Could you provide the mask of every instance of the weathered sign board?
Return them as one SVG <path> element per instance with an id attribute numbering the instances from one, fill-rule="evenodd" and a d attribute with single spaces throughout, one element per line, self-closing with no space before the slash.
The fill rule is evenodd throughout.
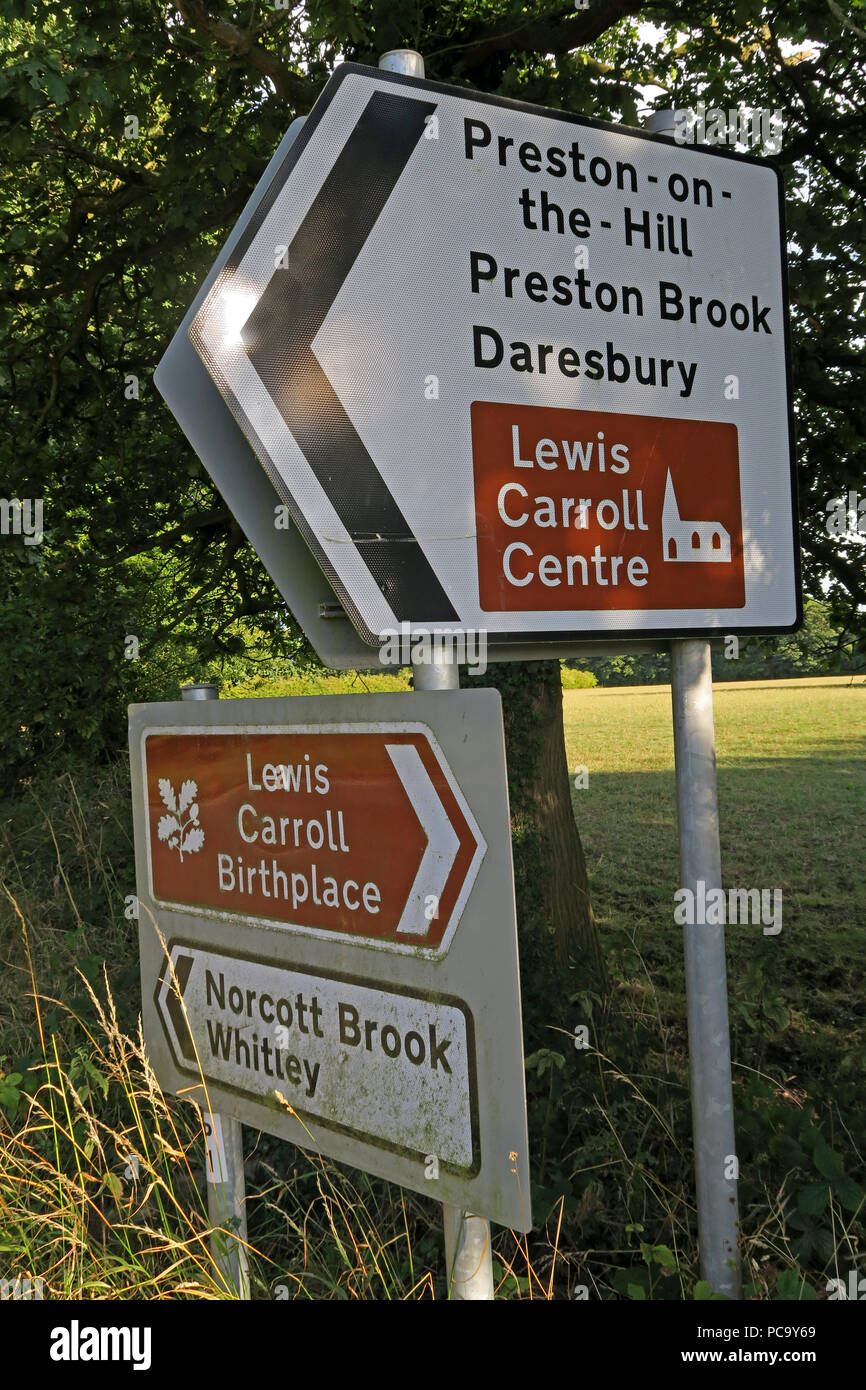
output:
<path id="1" fill-rule="evenodd" d="M 130 707 L 130 735 L 145 1035 L 158 1078 L 167 1090 L 207 1099 L 208 1108 L 517 1229 L 531 1226 L 515 908 L 501 707 L 496 691 L 478 691 L 157 704 Z"/>
<path id="2" fill-rule="evenodd" d="M 376 643 L 395 628 L 484 630 L 491 645 L 561 644 L 578 635 L 613 639 L 790 630 L 799 616 L 781 178 L 768 162 L 652 137 L 647 134 L 346 63 L 336 70 L 293 144 L 277 164 L 189 324 L 188 337 L 365 642 Z"/>

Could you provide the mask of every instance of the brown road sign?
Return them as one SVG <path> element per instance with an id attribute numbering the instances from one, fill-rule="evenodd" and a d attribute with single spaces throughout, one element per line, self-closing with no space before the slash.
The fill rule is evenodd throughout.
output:
<path id="1" fill-rule="evenodd" d="M 191 733 L 183 726 L 143 731 L 141 747 L 146 779 L 146 835 L 151 894 L 159 906 L 266 923 L 411 950 L 422 948 L 441 954 L 448 946 L 486 849 L 464 798 L 430 730 L 403 720 L 390 727 L 360 723 L 252 730 L 231 726 Z"/>
<path id="2" fill-rule="evenodd" d="M 130 738 L 145 1039 L 163 1088 L 205 1101 L 208 1108 L 519 1230 L 531 1224 L 515 906 L 501 705 L 495 690 L 153 704 L 130 708 Z"/>

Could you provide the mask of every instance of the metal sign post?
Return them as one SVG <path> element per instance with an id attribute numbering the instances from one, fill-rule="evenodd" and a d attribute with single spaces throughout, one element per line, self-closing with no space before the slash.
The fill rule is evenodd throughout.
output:
<path id="1" fill-rule="evenodd" d="M 443 1211 L 449 1299 L 456 1301 L 475 1301 L 492 1300 L 494 1296 L 490 1224 L 484 1217 L 463 1211 L 457 1207 L 444 1202 Z M 414 666 L 413 684 L 417 691 L 460 689 L 457 661 L 442 660 Z"/>
<path id="2" fill-rule="evenodd" d="M 451 1204 L 443 1203 L 443 1211 L 449 1299 L 456 1301 L 486 1301 L 494 1298 L 490 1223 L 481 1216 L 464 1212 Z M 456 660 L 442 659 L 413 665 L 413 684 L 416 691 L 459 690 L 459 669 Z M 425 76 L 424 58 L 414 50 L 394 50 L 383 55 L 378 63 L 380 69 L 420 78 Z"/>
<path id="3" fill-rule="evenodd" d="M 737 1181 L 730 1174 L 736 1171 L 724 925 L 697 924 L 683 926 L 691 1090 L 701 1273 L 714 1290 L 734 1298 L 740 1297 Z M 708 641 L 679 641 L 672 643 L 672 696 L 681 875 L 681 886 L 697 893 L 697 882 L 703 881 L 706 891 L 722 886 L 714 733 L 711 651 Z"/>
<path id="4" fill-rule="evenodd" d="M 206 1141 L 206 1180 L 210 1223 L 220 1231 L 212 1237 L 212 1248 L 215 1260 L 231 1290 L 235 1291 L 240 1300 L 250 1299 L 250 1288 L 247 1249 L 247 1227 L 242 1135 L 242 1126 L 232 1115 L 208 1110 L 207 1104 L 201 1104 L 202 1118 Z M 211 684 L 195 684 L 181 688 L 182 699 L 192 701 L 218 699 L 218 688 Z"/>
<path id="5" fill-rule="evenodd" d="M 739 1244 L 736 1166 L 724 925 L 684 925 L 684 948 L 691 1090 L 701 1274 L 715 1291 L 739 1299 L 741 1289 Z M 721 887 L 721 869 L 710 642 L 678 640 L 671 643 L 671 680 L 681 876 L 681 886 L 695 893 L 700 880 L 707 890 Z M 674 135 L 674 111 L 656 111 L 646 123 L 655 135 Z"/>

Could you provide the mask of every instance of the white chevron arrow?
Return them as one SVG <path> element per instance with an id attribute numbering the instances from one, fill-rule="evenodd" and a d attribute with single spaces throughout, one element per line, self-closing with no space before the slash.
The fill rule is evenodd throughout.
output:
<path id="1" fill-rule="evenodd" d="M 448 817 L 416 747 L 409 744 L 386 745 L 386 749 L 427 838 L 427 844 L 396 930 L 401 934 L 422 937 L 429 933 L 432 919 L 426 916 L 424 910 L 427 898 L 432 897 L 440 901 L 460 846 L 460 840 Z"/>

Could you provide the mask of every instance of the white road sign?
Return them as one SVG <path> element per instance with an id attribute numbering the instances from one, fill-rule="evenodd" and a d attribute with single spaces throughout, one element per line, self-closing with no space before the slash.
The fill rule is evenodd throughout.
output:
<path id="1" fill-rule="evenodd" d="M 781 177 L 769 163 L 347 64 L 338 67 L 191 323 L 190 339 L 360 631 L 371 643 L 398 627 L 483 629 L 493 645 L 532 640 L 789 630 L 799 622 L 799 589 L 792 468 Z"/>
<path id="2" fill-rule="evenodd" d="M 157 1077 L 166 1090 L 198 1099 L 207 1108 L 516 1229 L 529 1229 L 531 1216 L 515 906 L 501 704 L 497 691 L 471 691 L 165 703 L 130 708 L 130 740 L 144 1032 Z"/>
<path id="3" fill-rule="evenodd" d="M 471 1013 L 457 1000 L 441 1000 L 383 988 L 348 978 L 288 970 L 275 964 L 175 943 L 156 991 L 156 1003 L 179 1068 L 246 1095 L 253 1095 L 277 1108 L 277 1092 L 314 1122 L 341 1117 L 344 1130 L 364 1140 L 409 1153 L 435 1155 L 440 1165 L 471 1174 L 478 1169 L 478 1134 L 473 1119 L 477 1098 Z"/>

